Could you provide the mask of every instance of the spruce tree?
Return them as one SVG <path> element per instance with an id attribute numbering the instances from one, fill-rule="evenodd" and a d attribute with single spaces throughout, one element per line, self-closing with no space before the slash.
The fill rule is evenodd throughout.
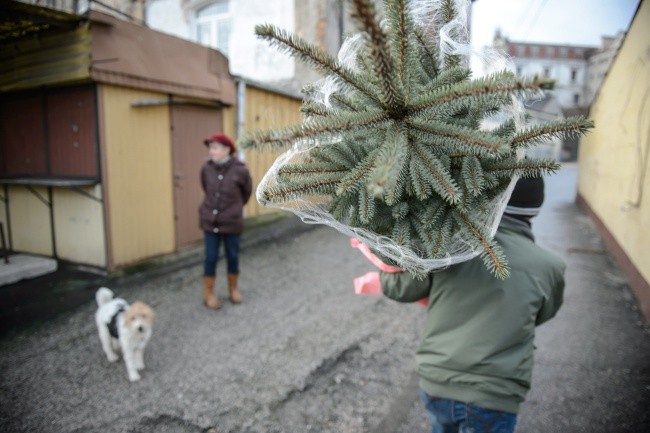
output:
<path id="1" fill-rule="evenodd" d="M 332 89 L 324 101 L 310 97 L 317 89 L 311 85 L 304 89 L 304 123 L 292 127 L 249 133 L 240 142 L 243 148 L 290 147 L 287 156 L 268 174 L 273 180 L 261 184 L 257 198 L 263 204 L 279 206 L 308 216 L 319 209 L 353 233 L 370 233 L 379 237 L 368 246 L 387 262 L 398 265 L 416 275 L 422 275 L 443 263 L 450 264 L 460 248 L 470 252 L 469 257 L 480 254 L 485 265 L 496 277 L 505 278 L 509 275 L 506 258 L 492 237 L 497 224 L 511 185 L 519 177 L 537 177 L 556 171 L 560 165 L 552 160 L 534 160 L 523 157 L 527 149 L 556 137 L 567 137 L 585 133 L 593 124 L 582 117 L 574 117 L 522 128 L 514 117 L 505 118 L 496 129 L 482 129 L 482 122 L 511 105 L 513 98 L 526 99 L 537 95 L 550 84 L 540 79 L 520 79 L 508 69 L 474 80 L 465 57 L 446 46 L 439 30 L 458 20 L 460 0 L 425 0 L 435 8 L 426 26 L 416 22 L 412 12 L 417 0 L 384 0 L 384 19 L 380 21 L 372 0 L 347 0 L 360 33 L 354 39 L 354 63 L 343 62 L 297 36 L 271 25 L 256 26 L 256 35 L 321 71 Z M 461 40 L 463 35 L 452 26 L 451 36 Z"/>

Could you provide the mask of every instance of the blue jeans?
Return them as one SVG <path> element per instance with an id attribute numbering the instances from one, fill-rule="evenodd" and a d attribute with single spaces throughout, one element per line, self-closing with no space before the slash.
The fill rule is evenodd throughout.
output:
<path id="1" fill-rule="evenodd" d="M 239 256 L 240 234 L 219 234 L 208 232 L 204 232 L 205 257 L 204 266 L 204 276 L 216 276 L 216 268 L 219 252 L 219 247 L 222 239 L 225 246 L 228 274 L 239 274 Z"/>
<path id="2" fill-rule="evenodd" d="M 513 433 L 515 427 L 517 415 L 514 413 L 503 412 L 479 407 L 474 405 L 452 400 L 431 397 L 422 390 L 420 390 L 420 397 L 426 408 L 430 416 L 432 423 L 432 428 L 431 433 Z"/>

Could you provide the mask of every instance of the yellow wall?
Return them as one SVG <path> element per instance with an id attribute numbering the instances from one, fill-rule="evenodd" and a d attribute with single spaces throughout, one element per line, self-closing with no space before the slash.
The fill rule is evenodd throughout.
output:
<path id="1" fill-rule="evenodd" d="M 75 262 L 101 267 L 106 267 L 106 252 L 103 215 L 103 204 L 101 200 L 101 185 L 81 187 L 80 191 L 67 188 L 54 188 L 53 193 L 53 207 L 57 254 L 59 258 Z"/>
<path id="2" fill-rule="evenodd" d="M 650 66 L 647 54 L 650 50 L 650 40 L 647 36 L 647 30 L 650 26 L 650 1 L 643 1 L 619 53 L 603 83 L 590 111 L 590 117 L 595 121 L 595 128 L 580 144 L 578 191 L 614 237 L 646 281 L 650 282 Z"/>
<path id="3" fill-rule="evenodd" d="M 50 208 L 46 203 L 50 200 L 47 187 L 32 187 L 34 193 L 24 186 L 8 186 L 9 216 L 11 224 L 11 236 L 13 249 L 17 251 L 50 256 L 54 254 L 52 242 L 52 234 L 50 218 Z M 9 243 L 9 228 L 5 225 L 6 242 Z"/>
<path id="4" fill-rule="evenodd" d="M 0 222 L 3 226 L 6 245 L 7 248 L 9 248 L 9 244 L 8 231 L 9 230 L 7 218 L 6 219 L 7 213 L 7 206 L 5 202 L 7 195 L 4 186 L 0 186 Z M 0 249 L 2 246 L 0 244 Z"/>
<path id="5" fill-rule="evenodd" d="M 229 107 L 225 107 L 222 112 L 223 114 L 223 129 L 226 134 L 230 137 L 237 138 L 237 127 L 236 123 L 237 123 L 236 117 L 237 113 L 237 106 L 231 106 Z"/>
<path id="6" fill-rule="evenodd" d="M 103 160 L 103 174 L 110 249 L 112 253 L 112 268 L 174 251 L 174 223 L 170 123 L 169 106 L 163 105 L 132 107 L 133 102 L 164 99 L 165 95 L 101 84 L 99 88 L 102 111 L 102 128 L 101 149 Z"/>
<path id="7" fill-rule="evenodd" d="M 274 93 L 254 87 L 247 86 L 246 93 L 246 104 L 244 118 L 244 131 L 264 130 L 302 123 L 302 115 L 300 111 L 301 100 Z M 278 209 L 265 207 L 259 204 L 255 197 L 255 193 L 258 185 L 275 160 L 283 152 L 264 151 L 246 151 L 245 158 L 253 179 L 253 196 L 245 208 L 245 215 L 249 217 L 278 212 Z"/>

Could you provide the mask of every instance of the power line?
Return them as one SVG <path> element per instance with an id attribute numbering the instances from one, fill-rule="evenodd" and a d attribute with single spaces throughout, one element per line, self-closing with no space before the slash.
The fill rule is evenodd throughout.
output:
<path id="1" fill-rule="evenodd" d="M 523 11 L 521 13 L 518 21 L 517 22 L 517 26 L 515 29 L 515 34 L 518 34 L 517 33 L 522 26 L 524 22 L 526 22 L 528 18 L 528 16 L 532 11 L 535 8 L 532 6 L 528 7 L 525 7 Z M 533 4 L 535 3 L 535 0 L 531 0 L 530 3 Z"/>
<path id="2" fill-rule="evenodd" d="M 528 29 L 525 34 L 523 39 L 526 40 L 528 35 L 530 31 L 534 26 L 537 20 L 541 14 L 547 2 L 547 0 L 542 0 L 542 2 L 539 7 L 537 12 L 533 17 L 533 21 L 528 28 Z"/>

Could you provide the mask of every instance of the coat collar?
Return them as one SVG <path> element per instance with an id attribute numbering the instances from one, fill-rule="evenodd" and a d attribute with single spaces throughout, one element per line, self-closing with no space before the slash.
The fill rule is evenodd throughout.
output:
<path id="1" fill-rule="evenodd" d="M 228 160 L 217 162 L 216 162 L 210 159 L 207 163 L 218 170 L 228 168 L 233 165 L 235 158 L 231 156 L 226 159 Z"/>
<path id="2" fill-rule="evenodd" d="M 532 240 L 534 243 L 535 239 L 532 230 L 532 229 L 529 225 L 522 221 L 504 214 L 499 225 L 499 228 L 509 229 L 509 230 L 518 232 Z"/>

